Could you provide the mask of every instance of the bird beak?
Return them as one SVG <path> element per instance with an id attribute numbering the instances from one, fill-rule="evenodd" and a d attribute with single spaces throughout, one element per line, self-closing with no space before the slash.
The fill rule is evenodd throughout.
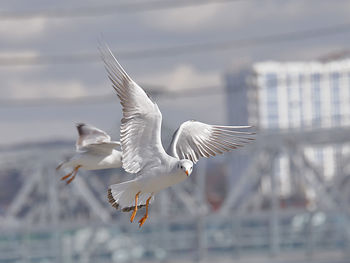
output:
<path id="1" fill-rule="evenodd" d="M 185 172 L 188 177 L 189 175 L 189 173 L 187 169 Z"/>

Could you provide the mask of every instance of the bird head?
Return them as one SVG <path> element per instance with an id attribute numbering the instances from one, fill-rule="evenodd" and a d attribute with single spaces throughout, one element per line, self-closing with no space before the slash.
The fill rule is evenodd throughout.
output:
<path id="1" fill-rule="evenodd" d="M 183 171 L 183 173 L 187 175 L 187 177 L 188 175 L 189 177 L 192 172 L 193 168 L 193 162 L 189 160 L 186 159 L 180 160 L 177 165 L 177 168 Z"/>

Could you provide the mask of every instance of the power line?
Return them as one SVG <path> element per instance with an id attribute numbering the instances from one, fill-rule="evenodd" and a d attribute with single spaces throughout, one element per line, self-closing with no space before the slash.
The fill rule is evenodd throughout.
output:
<path id="1" fill-rule="evenodd" d="M 192 88 L 179 91 L 170 91 L 164 86 L 158 86 L 141 84 L 141 86 L 145 88 L 147 94 L 156 99 L 165 99 L 189 98 L 204 97 L 208 96 L 228 94 L 240 92 L 248 86 L 255 85 L 258 78 L 262 78 L 266 81 L 276 81 L 276 85 L 285 85 L 289 88 L 299 88 L 301 87 L 299 82 L 301 77 L 303 85 L 310 85 L 314 83 L 318 85 L 334 85 L 334 80 L 330 79 L 324 79 L 323 75 L 321 76 L 321 80 L 317 81 L 313 80 L 311 73 L 306 73 L 305 75 L 297 73 L 290 75 L 287 71 L 283 77 L 271 76 L 267 79 L 263 74 L 261 77 L 259 72 L 255 72 L 259 74 L 255 78 L 254 82 L 249 78 L 247 78 L 247 84 L 229 89 L 217 86 L 210 86 L 199 88 Z M 39 106 L 62 105 L 75 105 L 113 103 L 118 101 L 117 97 L 106 94 L 107 95 L 91 95 L 68 98 L 62 98 L 54 97 L 50 98 L 18 99 L 0 99 L 0 108 L 19 107 L 32 107 Z M 335 79 L 341 83 L 342 82 L 350 79 L 349 74 L 342 74 Z"/>
<path id="2" fill-rule="evenodd" d="M 276 34 L 271 34 L 263 36 L 258 36 L 247 38 L 215 42 L 198 43 L 154 48 L 142 49 L 130 51 L 125 51 L 115 52 L 119 58 L 139 60 L 142 59 L 167 57 L 171 56 L 180 55 L 229 50 L 234 48 L 238 49 L 279 43 L 291 41 L 296 41 L 329 36 L 344 33 L 350 31 L 350 23 L 345 23 L 331 26 L 312 29 L 302 30 Z M 59 55 L 18 56 L 4 56 L 0 57 L 0 67 L 11 66 L 34 65 L 48 65 L 65 64 L 88 63 L 93 63 L 100 62 L 100 55 L 97 53 L 87 53 Z"/>
<path id="3" fill-rule="evenodd" d="M 89 105 L 93 104 L 114 103 L 118 103 L 118 99 L 117 96 L 113 96 L 109 95 L 98 95 L 100 96 L 92 95 L 82 96 L 70 98 L 59 98 L 55 97 L 49 98 L 27 99 L 4 99 L 0 100 L 0 108 L 19 107 L 32 107 L 41 106 L 64 105 Z M 233 93 L 238 92 L 235 90 L 226 90 L 226 89 L 213 86 L 214 87 L 195 88 L 187 89 L 182 91 L 174 92 L 168 91 L 164 86 L 161 91 L 158 86 L 156 90 L 151 90 L 145 89 L 147 93 L 152 97 L 158 99 L 165 99 L 169 98 L 174 99 L 186 97 L 186 98 L 195 97 L 203 97 L 207 96 L 220 95 L 226 92 Z"/>
<path id="4" fill-rule="evenodd" d="M 200 6 L 212 4 L 222 4 L 232 2 L 245 2 L 249 0 L 180 0 L 172 1 L 154 0 L 154 1 L 119 3 L 106 5 L 77 7 L 48 9 L 36 10 L 14 11 L 4 11 L 0 12 L 0 20 L 29 19 L 40 17 L 51 18 L 74 18 L 91 17 L 104 16 L 116 14 L 123 14 L 144 12 L 178 8 Z"/>
<path id="5" fill-rule="evenodd" d="M 37 107 L 59 105 L 59 106 L 68 105 L 88 105 L 97 104 L 114 103 L 119 104 L 117 96 L 105 95 L 100 96 L 83 96 L 75 98 L 62 98 L 40 99 L 22 99 L 4 100 L 0 101 L 0 110 L 3 108 L 28 107 Z M 207 88 L 190 89 L 179 92 L 166 92 L 156 95 L 157 99 L 171 98 L 170 99 L 187 97 L 185 98 L 196 97 L 203 97 L 217 95 L 221 95 L 238 92 L 238 90 L 226 89 L 217 89 L 217 87 L 205 87 Z M 325 121 L 331 122 L 334 118 L 349 118 L 349 115 L 345 114 L 330 114 L 319 117 L 315 117 L 303 119 L 304 124 L 296 129 L 305 128 L 326 128 L 329 127 L 324 125 L 318 126 L 314 126 L 312 123 L 316 121 L 326 122 Z"/>
<path id="6" fill-rule="evenodd" d="M 0 100 L 0 108 L 19 107 L 51 106 L 52 105 L 85 105 L 109 103 L 114 103 L 118 102 L 117 96 L 111 96 L 111 94 L 104 95 L 91 95 L 68 98 L 62 98 L 54 97 L 50 98 L 24 99 L 4 99 Z M 240 92 L 249 85 L 256 85 L 249 81 L 246 86 L 242 85 L 233 89 L 227 89 L 223 87 L 215 86 L 210 86 L 199 88 L 192 88 L 174 92 L 175 91 L 169 91 L 166 87 L 162 86 L 141 85 L 150 97 L 157 99 L 168 99 L 189 98 L 204 97 L 208 96 L 230 94 Z M 294 76 L 274 77 L 269 77 L 269 81 L 273 80 L 276 81 L 281 81 L 285 84 L 276 84 L 277 85 L 285 85 L 289 88 L 301 88 L 300 84 L 294 84 L 291 86 L 286 84 L 289 81 L 295 81 L 302 77 L 302 83 L 309 85 L 313 83 L 316 83 L 320 85 L 332 85 L 332 79 L 327 80 L 323 79 L 319 81 L 315 81 L 311 78 L 311 74 L 307 74 L 309 78 L 304 78 L 305 76 L 296 73 Z M 350 75 L 343 75 L 336 79 L 340 82 L 350 79 Z"/>

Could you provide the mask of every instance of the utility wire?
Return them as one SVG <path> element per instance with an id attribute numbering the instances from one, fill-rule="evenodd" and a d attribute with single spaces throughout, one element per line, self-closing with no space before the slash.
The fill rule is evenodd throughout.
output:
<path id="1" fill-rule="evenodd" d="M 237 93 L 242 92 L 249 87 L 257 86 L 259 87 L 264 84 L 257 84 L 259 78 L 262 81 L 275 81 L 277 86 L 283 85 L 290 89 L 299 89 L 306 85 L 319 85 L 321 88 L 325 85 L 340 85 L 345 81 L 350 81 L 350 75 L 345 73 L 342 74 L 336 78 L 329 77 L 326 79 L 322 73 L 319 81 L 313 80 L 313 75 L 317 74 L 317 71 L 313 74 L 309 73 L 291 74 L 288 72 L 284 72 L 285 76 L 279 76 L 267 77 L 264 75 L 256 75 L 256 77 L 248 76 L 246 84 L 245 84 L 228 88 L 217 86 L 210 86 L 199 88 L 192 88 L 179 91 L 170 91 L 164 86 L 141 85 L 150 97 L 158 99 L 164 99 L 193 98 Z M 53 97 L 49 98 L 27 99 L 0 99 L 0 108 L 19 107 L 51 106 L 54 105 L 74 105 L 114 103 L 118 100 L 117 96 L 105 95 L 91 95 L 68 98 L 61 98 Z"/>
<path id="2" fill-rule="evenodd" d="M 232 2 L 245 2 L 249 0 L 175 0 L 170 1 L 158 0 L 153 0 L 155 1 L 132 2 L 94 6 L 62 8 L 36 10 L 14 11 L 4 11 L 0 12 L 0 20 L 8 20 L 31 19 L 40 17 L 51 18 L 72 18 L 91 17 L 104 16 L 116 14 L 123 14 L 144 12 L 188 7 L 200 6 L 212 4 L 222 4 Z"/>
<path id="3" fill-rule="evenodd" d="M 138 60 L 143 59 L 167 57 L 190 54 L 229 50 L 232 49 L 239 49 L 272 44 L 310 39 L 335 35 L 350 32 L 350 23 L 345 23 L 331 26 L 312 29 L 302 30 L 276 34 L 271 34 L 263 36 L 215 42 L 211 42 L 190 44 L 164 47 L 143 49 L 128 51 L 122 51 L 114 52 L 117 54 L 118 58 Z M 100 56 L 97 52 L 95 53 L 83 53 L 77 54 L 55 55 L 21 56 L 4 56 L 0 57 L 0 67 L 30 65 L 49 65 L 64 64 L 87 63 L 95 63 L 101 61 Z"/>
<path id="4" fill-rule="evenodd" d="M 64 105 L 76 105 L 114 103 L 118 102 L 117 96 L 113 96 L 109 95 L 104 95 L 96 96 L 90 95 L 71 98 L 49 98 L 27 99 L 4 99 L 0 100 L 0 108 L 19 107 L 32 107 L 41 106 Z M 214 87 L 195 88 L 183 90 L 184 91 L 172 92 L 167 90 L 163 87 L 163 91 L 161 90 L 150 91 L 146 89 L 147 94 L 149 94 L 151 98 L 162 99 L 172 98 L 170 99 L 184 98 L 201 97 L 226 94 L 225 92 L 231 93 L 238 92 L 238 90 L 227 90 L 224 88 L 218 87 L 212 86 Z"/>

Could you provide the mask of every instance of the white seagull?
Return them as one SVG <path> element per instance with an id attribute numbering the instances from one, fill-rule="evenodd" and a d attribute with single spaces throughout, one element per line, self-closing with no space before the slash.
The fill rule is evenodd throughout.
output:
<path id="1" fill-rule="evenodd" d="M 210 125 L 196 121 L 185 121 L 174 133 L 168 154 L 164 149 L 161 142 L 161 129 L 162 115 L 157 105 L 147 95 L 144 90 L 131 79 L 118 62 L 108 47 L 100 49 L 102 58 L 110 80 L 121 102 L 123 117 L 121 121 L 120 136 L 123 157 L 122 164 L 126 172 L 136 174 L 136 179 L 117 184 L 111 185 L 108 190 L 109 201 L 116 209 L 120 208 L 124 213 L 133 210 L 130 220 L 132 223 L 139 207 L 146 206 L 146 212 L 139 222 L 140 228 L 148 217 L 148 206 L 154 199 L 154 195 L 163 189 L 183 181 L 190 176 L 194 164 L 202 157 L 214 156 L 237 148 L 252 140 L 249 136 L 255 133 L 237 130 L 249 128 L 251 126 L 224 126 Z"/>
<path id="2" fill-rule="evenodd" d="M 111 137 L 105 132 L 95 127 L 82 123 L 76 125 L 79 136 L 76 142 L 76 153 L 73 157 L 66 161 L 61 163 L 56 169 L 57 170 L 68 168 L 72 168 L 73 171 L 62 177 L 61 180 L 67 180 L 66 183 L 68 184 L 73 181 L 80 167 L 81 168 L 87 170 L 93 170 L 113 168 L 118 168 L 122 167 L 122 152 L 115 149 L 116 147 L 120 147 L 120 142 L 116 141 L 111 141 Z"/>

